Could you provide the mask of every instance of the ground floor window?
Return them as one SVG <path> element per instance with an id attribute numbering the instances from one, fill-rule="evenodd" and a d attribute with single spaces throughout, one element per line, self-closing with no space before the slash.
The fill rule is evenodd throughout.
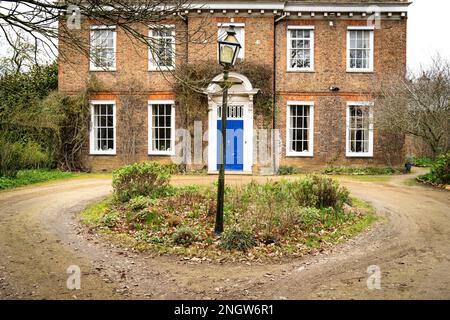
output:
<path id="1" fill-rule="evenodd" d="M 149 154 L 158 155 L 174 155 L 175 151 L 175 114 L 174 101 L 149 101 Z"/>
<path id="2" fill-rule="evenodd" d="M 369 103 L 360 103 L 348 103 L 347 110 L 347 148 L 346 152 L 348 157 L 373 157 L 373 119 L 372 108 L 373 104 Z"/>
<path id="3" fill-rule="evenodd" d="M 313 123 L 314 119 L 313 106 L 313 102 L 288 102 L 287 109 L 287 156 L 313 156 Z"/>
<path id="4" fill-rule="evenodd" d="M 116 154 L 116 136 L 115 101 L 91 101 L 91 122 L 90 145 L 91 154 Z"/>

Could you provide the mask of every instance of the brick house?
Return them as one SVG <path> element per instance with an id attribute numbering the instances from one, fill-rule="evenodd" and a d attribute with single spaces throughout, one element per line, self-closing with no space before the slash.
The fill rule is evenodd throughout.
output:
<path id="1" fill-rule="evenodd" d="M 95 61 L 60 42 L 59 91 L 73 94 L 83 89 L 88 79 L 95 77 L 101 84 L 101 90 L 91 94 L 91 120 L 89 142 L 84 151 L 85 166 L 95 171 L 111 170 L 123 164 L 124 142 L 127 138 L 124 120 L 117 114 L 127 108 L 121 98 L 129 94 L 130 84 L 139 81 L 141 99 L 133 105 L 142 123 L 134 154 L 134 161 L 150 161 L 173 162 L 176 154 L 177 133 L 183 126 L 183 110 L 173 89 L 174 72 L 181 64 L 210 63 L 217 64 L 217 39 L 226 27 L 233 26 L 243 47 L 239 59 L 246 63 L 261 65 L 272 74 L 268 80 L 275 91 L 269 124 L 255 117 L 254 99 L 258 91 L 251 78 L 242 73 L 232 71 L 231 78 L 243 82 L 230 89 L 229 113 L 230 117 L 228 124 L 233 139 L 227 159 L 227 169 L 232 172 L 257 173 L 264 167 L 279 166 L 292 166 L 306 170 L 332 164 L 349 166 L 398 164 L 403 161 L 404 137 L 384 135 L 377 130 L 376 123 L 377 108 L 372 93 L 377 82 L 392 75 L 406 72 L 406 35 L 408 1 L 359 0 L 261 1 L 208 1 L 196 2 L 162 26 L 154 26 L 141 30 L 157 40 L 160 47 L 156 57 L 144 44 L 135 43 L 118 28 L 83 21 L 80 33 L 89 44 L 92 53 L 100 43 L 107 44 L 101 59 L 107 64 L 99 67 Z M 213 82 L 222 79 L 219 72 L 204 91 L 207 105 L 200 120 L 202 129 L 200 147 L 193 140 L 189 144 L 198 156 L 191 155 L 190 167 L 207 167 L 210 173 L 217 172 L 218 128 L 220 121 L 221 92 Z M 205 31 L 198 39 L 185 41 L 189 33 L 195 34 L 200 25 Z M 269 159 L 262 159 L 261 149 L 268 149 Z"/>

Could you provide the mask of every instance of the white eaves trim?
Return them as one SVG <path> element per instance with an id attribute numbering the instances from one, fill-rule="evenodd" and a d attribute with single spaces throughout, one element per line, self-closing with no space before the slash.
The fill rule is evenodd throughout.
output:
<path id="1" fill-rule="evenodd" d="M 291 12 L 297 12 L 299 11 L 308 12 L 363 12 L 368 13 L 366 12 L 373 10 L 374 6 L 368 3 L 367 5 L 356 4 L 354 5 L 349 4 L 337 5 L 339 4 L 332 5 L 310 4 L 301 5 L 297 4 L 292 4 L 288 3 L 284 8 L 284 11 Z M 407 12 L 408 10 L 409 3 L 405 3 L 403 4 L 377 4 L 376 6 L 378 12 L 393 12 L 391 13 Z"/>
<path id="2" fill-rule="evenodd" d="M 278 2 L 266 2 L 250 1 L 235 3 L 231 3 L 228 1 L 215 1 L 211 3 L 207 1 L 192 1 L 187 5 L 188 9 L 193 9 L 216 10 L 284 10 L 284 3 Z"/>
<path id="3" fill-rule="evenodd" d="M 374 7 L 369 3 L 365 5 L 357 4 L 341 4 L 328 5 L 322 4 L 306 4 L 274 2 L 242 1 L 238 3 L 232 3 L 228 1 L 216 1 L 212 2 L 206 1 L 191 1 L 186 7 L 187 10 L 279 10 L 289 12 L 297 12 L 301 11 L 306 12 L 367 12 Z M 378 12 L 383 12 L 400 13 L 407 12 L 410 3 L 406 2 L 405 3 L 391 4 L 377 4 L 377 8 Z"/>

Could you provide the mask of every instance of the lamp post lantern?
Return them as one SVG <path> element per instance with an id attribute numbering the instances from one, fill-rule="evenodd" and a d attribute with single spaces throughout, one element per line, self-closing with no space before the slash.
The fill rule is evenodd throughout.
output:
<path id="1" fill-rule="evenodd" d="M 232 26 L 227 32 L 226 38 L 218 41 L 219 59 L 219 63 L 224 67 L 224 72 L 223 81 L 219 83 L 223 91 L 222 111 L 221 134 L 222 141 L 220 150 L 219 169 L 218 188 L 216 217 L 215 228 L 215 235 L 220 236 L 224 229 L 223 224 L 224 195 L 225 187 L 225 172 L 226 150 L 227 110 L 228 112 L 228 89 L 235 83 L 231 83 L 228 81 L 229 75 L 229 70 L 236 62 L 241 46 L 236 37 L 236 33 Z"/>

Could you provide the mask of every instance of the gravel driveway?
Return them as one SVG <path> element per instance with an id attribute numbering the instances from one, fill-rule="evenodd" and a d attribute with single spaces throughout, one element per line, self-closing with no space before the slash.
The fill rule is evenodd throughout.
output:
<path id="1" fill-rule="evenodd" d="M 359 182 L 345 179 L 341 182 L 351 189 L 352 194 L 373 204 L 384 219 L 368 231 L 345 243 L 337 246 L 331 251 L 281 264 L 262 265 L 258 264 L 232 263 L 221 264 L 139 253 L 118 248 L 81 228 L 74 218 L 87 205 L 108 195 L 111 190 L 111 181 L 107 179 L 77 179 L 18 189 L 0 193 L 0 299 L 294 299 L 450 299 L 450 192 L 437 190 L 426 187 L 405 185 L 404 180 L 412 177 L 397 176 L 386 182 Z M 81 290 L 71 291 L 66 288 L 67 268 L 72 265 L 78 265 L 82 271 Z M 368 277 L 367 268 L 374 265 L 381 271 L 381 290 L 368 290 L 366 282 Z M 187 176 L 172 179 L 176 184 L 209 183 L 216 178 Z M 251 177 L 227 177 L 229 183 L 247 183 Z M 268 178 L 258 177 L 262 181 Z"/>

